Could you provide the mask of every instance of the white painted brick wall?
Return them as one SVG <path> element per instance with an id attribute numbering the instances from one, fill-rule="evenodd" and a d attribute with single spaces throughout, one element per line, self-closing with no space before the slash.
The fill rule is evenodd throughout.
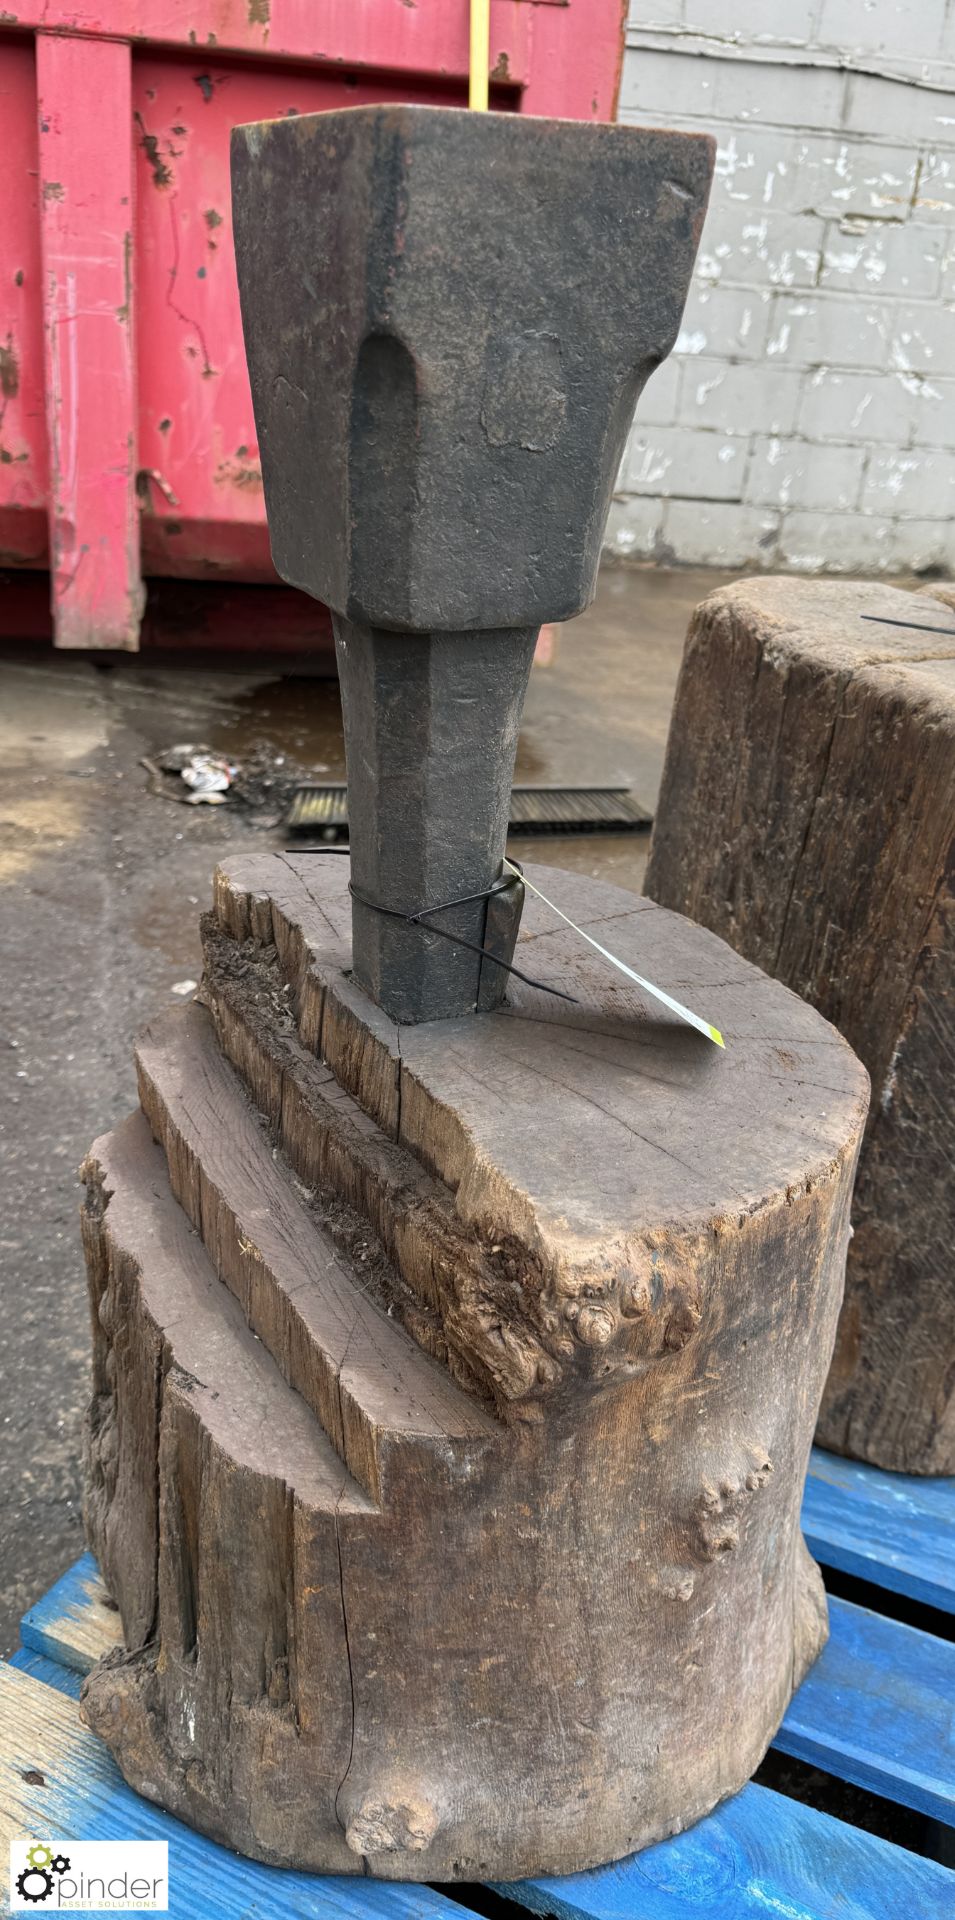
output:
<path id="1" fill-rule="evenodd" d="M 712 131 L 718 142 L 717 174 L 694 282 L 676 350 L 648 384 L 622 465 L 607 541 L 619 558 L 846 571 L 955 569 L 955 0 L 685 0 L 632 0 L 619 115 L 625 122 Z"/>

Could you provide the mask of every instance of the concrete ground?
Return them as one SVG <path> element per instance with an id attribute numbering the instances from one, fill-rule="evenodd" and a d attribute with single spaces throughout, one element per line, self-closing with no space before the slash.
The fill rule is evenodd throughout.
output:
<path id="1" fill-rule="evenodd" d="M 253 834 L 260 846 L 285 844 L 275 806 L 252 811 L 233 800 L 218 808 L 182 806 L 140 762 L 179 740 L 201 740 L 243 759 L 255 755 L 283 781 L 294 767 L 341 779 L 344 769 L 337 688 L 331 681 L 244 662 L 233 670 L 129 661 L 105 669 L 79 656 L 54 656 L 36 651 L 0 662 L 0 920 L 5 988 L 0 1054 L 3 1078 L 0 1138 L 6 1211 L 0 1238 L 0 1653 L 15 1645 L 20 1614 L 82 1550 L 82 1419 L 87 1392 L 89 1336 L 78 1220 L 77 1169 L 89 1144 L 135 1104 L 132 1037 L 151 1012 L 189 994 L 200 973 L 197 919 L 209 899 L 211 874 L 223 846 Z M 689 611 L 724 575 L 691 571 L 606 572 L 594 610 L 558 632 L 553 663 L 534 668 L 520 744 L 517 777 L 530 784 L 627 784 L 650 809 L 656 799 L 672 697 Z M 639 892 L 646 861 L 647 835 L 515 841 L 516 852 L 608 877 Z"/>

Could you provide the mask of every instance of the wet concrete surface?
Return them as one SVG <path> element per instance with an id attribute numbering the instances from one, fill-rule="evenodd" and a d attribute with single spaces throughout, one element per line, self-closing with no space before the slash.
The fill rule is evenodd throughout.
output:
<path id="1" fill-rule="evenodd" d="M 130 661 L 104 669 L 80 657 L 36 651 L 0 662 L 0 930 L 3 959 L 0 1138 L 5 1204 L 0 1240 L 0 1653 L 16 1645 L 19 1616 L 82 1550 L 82 1422 L 88 1387 L 89 1332 L 79 1232 L 77 1167 L 90 1144 L 136 1104 L 131 1039 L 152 1012 L 189 996 L 201 970 L 197 927 L 220 851 L 238 839 L 265 847 L 285 845 L 277 803 L 294 777 L 341 779 L 345 773 L 337 686 L 300 669 L 280 678 L 267 662 L 227 669 Z M 520 743 L 517 778 L 528 783 L 626 785 L 651 809 L 659 783 L 669 713 L 689 611 L 727 575 L 694 571 L 606 572 L 594 609 L 555 635 L 554 659 L 533 672 Z M 182 740 L 202 741 L 241 760 L 257 757 L 277 784 L 255 810 L 234 800 L 218 808 L 183 806 L 140 763 Z M 645 870 L 648 835 L 515 839 L 515 854 L 607 877 L 639 892 Z"/>

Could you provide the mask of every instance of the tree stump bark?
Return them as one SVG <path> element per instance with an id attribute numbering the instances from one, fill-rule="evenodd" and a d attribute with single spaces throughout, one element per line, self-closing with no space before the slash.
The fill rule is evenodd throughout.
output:
<path id="1" fill-rule="evenodd" d="M 955 1107 L 950 1094 L 955 1036 L 955 636 L 944 633 L 950 617 L 930 600 L 877 584 L 765 578 L 723 589 L 702 603 L 691 622 L 674 711 L 646 885 L 654 900 L 692 916 L 816 1006 L 846 1036 L 870 1072 L 874 1093 L 855 1194 L 845 1302 L 817 1433 L 822 1445 L 887 1468 L 918 1474 L 955 1474 L 955 1182 Z"/>
<path id="2" fill-rule="evenodd" d="M 533 899 L 525 908 L 521 968 L 576 994 L 574 1007 L 515 981 L 500 1011 L 399 1029 L 351 981 L 345 861 L 243 854 L 220 871 L 205 934 L 204 1002 L 155 1021 L 138 1048 L 142 1110 L 90 1152 L 84 1221 L 95 1336 L 95 1386 L 89 1433 L 88 1535 L 122 1613 L 126 1650 L 103 1660 L 86 1682 L 83 1710 L 134 1786 L 234 1848 L 281 1865 L 429 1881 L 569 1872 L 628 1853 L 692 1822 L 750 1777 L 826 1633 L 825 1596 L 798 1527 L 803 1476 L 840 1302 L 852 1173 L 866 1105 L 865 1075 L 846 1044 L 818 1015 L 699 928 L 619 890 L 543 870 L 544 889 L 620 954 L 721 1024 L 727 1053 L 655 1010 Z"/>

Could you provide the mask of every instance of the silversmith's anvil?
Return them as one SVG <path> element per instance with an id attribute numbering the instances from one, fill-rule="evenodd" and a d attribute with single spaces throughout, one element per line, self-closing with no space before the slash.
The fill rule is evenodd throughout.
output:
<path id="1" fill-rule="evenodd" d="M 353 821 L 353 944 L 345 860 L 244 853 L 220 866 L 203 932 L 203 1001 L 152 1022 L 136 1053 L 141 1110 L 90 1151 L 83 1221 L 94 1343 L 85 1524 L 124 1632 L 84 1681 L 81 1710 L 134 1787 L 222 1843 L 280 1867 L 414 1882 L 503 1883 L 581 1871 L 679 1833 L 750 1778 L 827 1632 L 825 1594 L 799 1529 L 802 1484 L 841 1296 L 853 1171 L 867 1107 L 864 1070 L 820 1016 L 691 921 L 591 879 L 551 872 L 545 884 L 573 925 L 611 936 L 623 966 L 668 982 L 728 1030 L 725 1053 L 675 1018 L 657 1017 L 528 890 L 521 961 L 579 1002 L 548 1019 L 535 984 L 511 980 L 506 1015 L 436 1022 L 502 991 L 501 892 L 446 917 L 477 954 L 399 916 L 489 886 L 500 873 L 519 710 L 538 622 L 577 611 L 590 595 L 609 495 L 636 393 L 675 335 L 710 174 L 709 143 L 663 133 L 384 107 L 290 121 L 237 134 L 235 205 L 240 276 L 276 563 L 286 576 L 332 603 L 341 663 Z"/>
<path id="2" fill-rule="evenodd" d="M 523 893 L 516 882 L 489 905 L 484 893 L 500 878 L 518 728 L 538 627 L 576 615 L 591 601 L 610 498 L 637 398 L 678 335 L 712 175 L 713 143 L 705 136 L 411 106 L 372 106 L 236 128 L 232 145 L 234 231 L 242 309 L 274 562 L 284 580 L 327 602 L 333 613 L 345 719 L 353 893 L 353 963 L 356 979 L 392 1017 L 405 1023 L 449 1016 L 501 1000 L 508 974 L 480 951 L 511 959 Z M 433 918 L 443 934 L 397 916 L 477 894 L 478 898 Z"/>

